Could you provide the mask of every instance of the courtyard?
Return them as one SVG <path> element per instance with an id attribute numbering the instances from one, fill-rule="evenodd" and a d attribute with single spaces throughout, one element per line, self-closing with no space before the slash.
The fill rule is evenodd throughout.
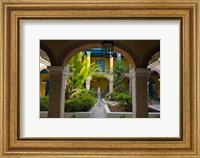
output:
<path id="1" fill-rule="evenodd" d="M 41 40 L 40 43 L 40 118 L 160 118 L 160 40 L 122 40 L 124 41 L 116 40 L 76 40 L 72 41 L 68 40 Z"/>

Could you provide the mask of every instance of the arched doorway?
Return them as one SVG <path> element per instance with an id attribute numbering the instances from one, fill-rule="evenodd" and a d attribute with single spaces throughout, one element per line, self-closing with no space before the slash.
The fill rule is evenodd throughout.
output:
<path id="1" fill-rule="evenodd" d="M 99 77 L 101 78 L 93 78 L 91 81 L 91 85 L 90 83 L 91 87 L 90 87 L 92 91 L 93 89 L 93 91 L 97 92 L 98 88 L 100 87 L 101 92 L 101 96 L 104 97 L 109 91 L 109 83 L 108 79 L 104 77 Z"/>
<path id="2" fill-rule="evenodd" d="M 152 72 L 151 73 L 148 78 L 148 97 L 152 100 L 158 100 L 159 102 L 160 98 L 160 74 L 159 76 L 158 72 L 154 71 Z"/>

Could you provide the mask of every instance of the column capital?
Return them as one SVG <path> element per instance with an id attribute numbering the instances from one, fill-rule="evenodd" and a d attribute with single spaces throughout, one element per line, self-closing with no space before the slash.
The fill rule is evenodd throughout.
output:
<path id="1" fill-rule="evenodd" d="M 136 68 L 135 71 L 137 76 L 146 76 L 151 73 L 150 69 L 144 68 Z"/>
<path id="2" fill-rule="evenodd" d="M 50 66 L 46 67 L 50 70 L 50 74 L 62 74 L 66 75 L 67 71 L 67 68 L 64 66 Z"/>
<path id="3" fill-rule="evenodd" d="M 87 55 L 91 55 L 91 51 L 86 51 L 87 53 Z"/>
<path id="4" fill-rule="evenodd" d="M 91 81 L 93 77 L 91 76 L 90 76 L 85 80 L 87 81 Z"/>
<path id="5" fill-rule="evenodd" d="M 130 75 L 131 77 L 138 76 L 147 76 L 151 73 L 150 69 L 144 68 L 138 68 L 134 69 L 130 71 Z"/>
<path id="6" fill-rule="evenodd" d="M 45 85 L 48 83 L 44 81 L 40 82 Z"/>
<path id="7" fill-rule="evenodd" d="M 134 73 L 135 75 L 135 69 L 131 69 L 130 71 L 129 69 L 130 78 Z"/>
<path id="8" fill-rule="evenodd" d="M 114 83 L 115 82 L 111 81 L 110 80 L 109 85 L 113 85 Z"/>

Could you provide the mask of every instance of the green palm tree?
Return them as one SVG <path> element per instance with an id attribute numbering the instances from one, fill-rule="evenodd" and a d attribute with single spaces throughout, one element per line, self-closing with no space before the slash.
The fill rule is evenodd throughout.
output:
<path id="1" fill-rule="evenodd" d="M 71 59 L 68 66 L 72 69 L 73 73 L 73 76 L 67 75 L 66 81 L 67 80 L 66 96 L 68 96 L 65 98 L 73 98 L 77 96 L 84 91 L 85 93 L 86 89 L 84 86 L 83 86 L 86 81 L 86 79 L 90 76 L 94 76 L 96 72 L 100 71 L 100 67 L 95 64 L 95 62 L 91 64 L 90 65 L 86 57 L 87 56 L 82 56 L 82 53 L 79 53 Z"/>

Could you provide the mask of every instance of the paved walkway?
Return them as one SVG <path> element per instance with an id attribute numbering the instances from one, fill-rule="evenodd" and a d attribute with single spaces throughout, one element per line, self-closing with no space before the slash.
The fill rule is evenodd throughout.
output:
<path id="1" fill-rule="evenodd" d="M 91 115 L 91 118 L 106 118 L 107 116 L 105 112 L 105 108 L 103 102 L 102 104 L 102 100 L 101 99 L 101 104 L 97 103 L 94 108 Z"/>
<path id="2" fill-rule="evenodd" d="M 160 102 L 158 101 L 152 101 L 152 104 L 149 105 L 150 108 L 160 111 Z"/>

